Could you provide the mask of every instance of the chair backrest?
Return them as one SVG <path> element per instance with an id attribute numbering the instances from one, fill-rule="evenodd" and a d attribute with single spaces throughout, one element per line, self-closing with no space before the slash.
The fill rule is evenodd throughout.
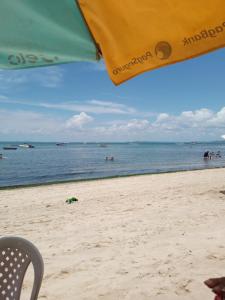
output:
<path id="1" fill-rule="evenodd" d="M 22 238 L 18 237 L 4 237 L 0 239 L 0 300 L 19 300 L 21 292 L 23 281 L 26 271 L 30 263 L 34 264 L 33 265 L 34 271 L 34 281 L 30 300 L 36 300 L 39 292 L 43 276 L 44 268 L 43 260 L 40 253 L 36 247 L 30 242 Z"/>

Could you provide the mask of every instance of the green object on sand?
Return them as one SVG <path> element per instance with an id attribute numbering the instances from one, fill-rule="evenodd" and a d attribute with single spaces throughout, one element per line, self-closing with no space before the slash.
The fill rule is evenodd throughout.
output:
<path id="1" fill-rule="evenodd" d="M 78 201 L 78 199 L 74 197 L 67 199 L 66 202 L 67 204 L 71 204 Z"/>

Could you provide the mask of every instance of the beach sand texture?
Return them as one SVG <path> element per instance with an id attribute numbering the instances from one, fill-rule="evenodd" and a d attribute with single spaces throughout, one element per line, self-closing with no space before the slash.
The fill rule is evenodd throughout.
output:
<path id="1" fill-rule="evenodd" d="M 165 174 L 140 176 L 62 184 L 6 190 L 0 190 L 0 217 L 1 235 L 16 235 L 29 239 L 38 247 L 43 256 L 45 267 L 45 273 L 39 299 L 54 300 L 92 300 L 101 299 L 106 300 L 127 299 L 138 300 L 213 299 L 213 294 L 201 283 L 210 276 L 225 276 L 225 195 L 219 192 L 225 190 L 225 169 L 215 169 Z M 32 279 L 26 278 L 23 300 L 31 287 Z M 69 206 L 64 200 L 73 196 L 78 197 L 79 201 Z"/>

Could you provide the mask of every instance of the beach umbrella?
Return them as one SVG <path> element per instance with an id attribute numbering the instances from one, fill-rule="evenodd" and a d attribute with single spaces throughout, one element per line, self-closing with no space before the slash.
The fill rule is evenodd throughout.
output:
<path id="1" fill-rule="evenodd" d="M 13 68 L 31 67 L 85 60 L 98 60 L 101 52 L 105 61 L 108 72 L 113 82 L 118 84 L 143 72 L 194 57 L 225 46 L 225 0 L 162 0 L 158 1 L 152 0 L 76 0 L 0 0 L 0 67 Z"/>
<path id="2" fill-rule="evenodd" d="M 94 42 L 82 16 L 79 8 L 74 0 L 0 0 L 0 68 L 16 69 L 41 66 L 78 61 L 94 61 L 98 59 L 98 54 Z"/>
<path id="3" fill-rule="evenodd" d="M 109 74 L 114 83 L 118 84 L 142 72 L 194 57 L 225 46 L 225 0 L 219 0 L 124 0 L 120 1 L 110 0 L 78 0 L 80 6 L 87 23 L 96 41 L 100 46 L 106 63 Z"/>

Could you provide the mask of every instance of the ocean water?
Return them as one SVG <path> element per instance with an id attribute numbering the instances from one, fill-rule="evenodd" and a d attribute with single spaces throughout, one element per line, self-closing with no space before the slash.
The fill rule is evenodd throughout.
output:
<path id="1" fill-rule="evenodd" d="M 54 143 L 31 143 L 36 147 L 32 149 L 19 148 L 14 151 L 3 150 L 4 146 L 12 145 L 17 145 L 18 141 L 9 143 L 0 143 L 0 151 L 3 155 L 5 159 L 0 160 L 0 187 L 35 184 L 74 180 L 88 179 L 139 174 L 169 172 L 173 171 L 201 169 L 219 167 L 225 167 L 225 142 L 203 143 L 197 143 L 193 144 L 189 143 L 107 143 L 105 148 L 99 144 L 95 143 L 69 143 L 62 146 L 58 146 Z M 222 158 L 217 158 L 205 161 L 202 154 L 207 150 L 216 152 L 221 151 Z M 114 161 L 105 161 L 105 156 L 114 156 Z"/>

